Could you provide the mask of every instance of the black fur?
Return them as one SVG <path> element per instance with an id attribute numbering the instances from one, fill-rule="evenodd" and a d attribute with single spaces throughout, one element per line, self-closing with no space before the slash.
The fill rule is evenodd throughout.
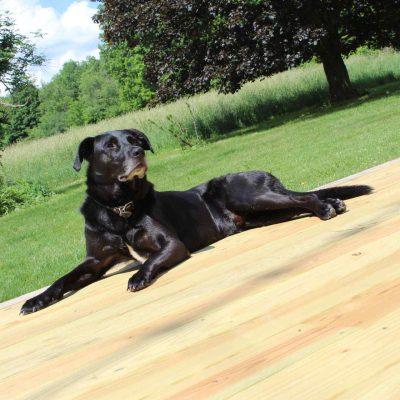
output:
<path id="1" fill-rule="evenodd" d="M 60 300 L 67 292 L 79 289 L 99 279 L 109 269 L 118 262 L 131 259 L 128 244 L 140 255 L 147 258 L 139 270 L 128 280 L 128 290 L 137 291 L 149 286 L 161 271 L 172 267 L 189 257 L 190 253 L 228 236 L 249 229 L 291 219 L 303 213 L 312 213 L 325 220 L 345 211 L 344 199 L 371 193 L 371 188 L 367 186 L 357 186 L 337 187 L 302 193 L 287 190 L 277 178 L 263 171 L 254 171 L 231 174 L 215 178 L 186 191 L 157 192 L 146 178 L 147 167 L 144 155 L 145 150 L 153 150 L 147 136 L 136 130 L 110 131 L 93 138 L 86 138 L 79 146 L 74 168 L 78 171 L 84 158 L 89 162 L 87 174 L 87 196 L 81 210 L 85 218 L 86 258 L 78 267 L 54 283 L 41 294 L 27 301 L 20 310 L 22 314 L 32 313 Z"/>

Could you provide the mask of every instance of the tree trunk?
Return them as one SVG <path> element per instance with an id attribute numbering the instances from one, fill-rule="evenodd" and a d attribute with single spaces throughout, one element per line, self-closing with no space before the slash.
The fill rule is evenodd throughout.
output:
<path id="1" fill-rule="evenodd" d="M 329 89 L 332 103 L 352 99 L 358 97 L 358 92 L 352 87 L 347 69 L 341 55 L 339 41 L 331 38 L 326 38 L 321 45 L 319 53 L 329 85 Z"/>

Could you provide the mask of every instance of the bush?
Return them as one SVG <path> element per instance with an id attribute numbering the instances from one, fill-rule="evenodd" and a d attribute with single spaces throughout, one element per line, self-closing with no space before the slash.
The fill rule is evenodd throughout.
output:
<path id="1" fill-rule="evenodd" d="M 0 216 L 8 213 L 19 207 L 41 201 L 45 198 L 50 196 L 53 193 L 48 189 L 46 185 L 35 182 L 35 183 L 23 180 L 16 182 L 7 182 L 0 186 Z"/>

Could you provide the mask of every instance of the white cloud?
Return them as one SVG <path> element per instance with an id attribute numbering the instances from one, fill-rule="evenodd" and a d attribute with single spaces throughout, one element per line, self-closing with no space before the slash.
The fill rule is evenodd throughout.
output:
<path id="1" fill-rule="evenodd" d="M 39 31 L 43 34 L 42 38 L 33 39 L 39 51 L 45 55 L 47 60 L 44 66 L 33 68 L 31 72 L 38 83 L 43 82 L 48 82 L 54 74 L 58 72 L 64 62 L 72 59 L 78 61 L 85 59 L 88 56 L 98 56 L 99 30 L 99 26 L 92 21 L 92 17 L 96 10 L 90 6 L 89 1 L 76 1 L 70 4 L 68 8 L 62 14 L 57 12 L 54 8 L 41 6 L 39 0 L 0 0 L 0 10 L 6 10 L 10 11 L 20 33 L 30 36 L 35 32 Z"/>

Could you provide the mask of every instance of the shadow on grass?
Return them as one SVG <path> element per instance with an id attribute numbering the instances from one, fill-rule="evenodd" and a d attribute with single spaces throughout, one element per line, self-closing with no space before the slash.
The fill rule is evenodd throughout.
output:
<path id="1" fill-rule="evenodd" d="M 54 190 L 55 193 L 58 194 L 63 194 L 70 191 L 81 187 L 84 188 L 86 183 L 85 179 L 81 179 L 81 178 L 77 180 L 66 184 L 59 187 Z"/>
<path id="2" fill-rule="evenodd" d="M 235 130 L 229 133 L 213 136 L 207 141 L 211 143 L 234 137 L 246 135 L 275 128 L 276 127 L 289 123 L 299 121 L 303 121 L 327 115 L 346 109 L 358 107 L 360 104 L 371 103 L 387 96 L 395 94 L 398 91 L 400 95 L 400 81 L 396 81 L 372 88 L 367 91 L 361 87 L 362 88 L 357 88 L 361 94 L 358 98 L 340 103 L 320 105 L 305 107 L 296 111 L 286 113 L 271 117 L 264 121 L 258 123 L 251 126 Z"/>

